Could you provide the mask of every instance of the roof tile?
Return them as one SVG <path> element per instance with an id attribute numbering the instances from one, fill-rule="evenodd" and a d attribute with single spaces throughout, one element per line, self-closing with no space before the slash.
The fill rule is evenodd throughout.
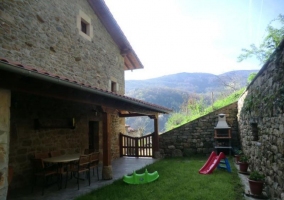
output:
<path id="1" fill-rule="evenodd" d="M 155 104 L 150 103 L 137 99 L 123 95 L 118 94 L 113 92 L 101 89 L 98 88 L 93 86 L 78 82 L 79 81 L 69 79 L 65 77 L 64 77 L 54 74 L 51 73 L 41 69 L 38 69 L 34 67 L 22 64 L 17 62 L 13 62 L 5 58 L 1 58 L 0 56 L 0 61 L 3 62 L 7 63 L 11 65 L 11 67 L 15 67 L 22 68 L 29 71 L 48 76 L 62 80 L 78 85 L 91 88 L 94 90 L 103 92 L 104 93 L 112 94 L 113 95 L 122 98 L 130 100 L 141 103 L 145 105 L 152 106 L 161 109 L 166 110 L 169 112 L 173 111 L 172 110 Z"/>

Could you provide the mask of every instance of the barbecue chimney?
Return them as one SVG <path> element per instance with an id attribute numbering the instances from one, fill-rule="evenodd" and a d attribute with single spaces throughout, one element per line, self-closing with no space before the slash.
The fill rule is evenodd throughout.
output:
<path id="1" fill-rule="evenodd" d="M 218 117 L 218 122 L 216 126 L 216 127 L 213 128 L 215 129 L 229 129 L 232 127 L 229 127 L 226 121 L 226 114 L 219 114 Z"/>

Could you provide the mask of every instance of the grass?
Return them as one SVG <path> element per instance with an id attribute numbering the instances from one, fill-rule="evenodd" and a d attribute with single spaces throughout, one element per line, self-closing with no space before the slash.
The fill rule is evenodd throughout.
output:
<path id="1" fill-rule="evenodd" d="M 193 110 L 190 115 L 186 115 L 182 113 L 175 113 L 171 115 L 166 124 L 166 130 L 170 130 L 185 124 L 194 120 L 210 113 L 221 108 L 231 104 L 237 101 L 243 93 L 244 92 L 246 88 L 243 88 L 235 92 L 224 98 L 215 101 L 213 105 L 209 106 L 203 110 L 202 111 L 198 110 Z"/>
<path id="2" fill-rule="evenodd" d="M 232 158 L 230 160 L 232 173 L 230 173 L 225 170 L 215 170 L 211 175 L 200 175 L 198 172 L 201 167 L 205 164 L 207 157 L 200 157 L 197 156 L 189 158 L 190 157 L 163 159 L 154 163 L 154 164 L 147 166 L 148 172 L 158 171 L 160 178 L 152 183 L 136 185 L 129 185 L 124 183 L 122 179 L 116 181 L 112 184 L 96 190 L 86 195 L 76 198 L 76 200 L 150 200 L 148 199 L 155 200 L 184 200 L 182 199 L 191 200 L 238 200 L 242 199 L 242 193 L 243 189 L 238 176 L 237 169 L 234 167 Z M 144 168 L 136 172 L 139 173 L 143 173 L 146 169 Z"/>
<path id="3" fill-rule="evenodd" d="M 213 106 L 210 106 L 204 109 L 204 111 L 191 116 L 187 116 L 185 119 L 184 124 L 194 120 L 198 118 L 214 111 L 231 104 L 237 101 L 243 93 L 245 90 L 245 88 L 243 88 L 239 90 L 222 99 L 220 99 L 214 102 Z"/>

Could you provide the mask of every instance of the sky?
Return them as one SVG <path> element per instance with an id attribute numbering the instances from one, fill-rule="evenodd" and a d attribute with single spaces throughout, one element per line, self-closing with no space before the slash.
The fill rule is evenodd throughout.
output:
<path id="1" fill-rule="evenodd" d="M 237 62 L 237 58 L 241 53 L 241 48 L 249 48 L 249 45 L 253 43 L 257 45 L 261 42 L 265 34 L 265 29 L 270 21 L 283 12 L 284 4 L 284 0 L 104 0 L 145 68 L 141 69 L 125 72 L 125 80 L 140 80 L 149 79 L 184 72 L 199 72 L 216 74 L 216 75 L 235 70 L 252 69 L 260 69 L 262 65 L 255 59 L 249 59 L 242 62 Z"/>

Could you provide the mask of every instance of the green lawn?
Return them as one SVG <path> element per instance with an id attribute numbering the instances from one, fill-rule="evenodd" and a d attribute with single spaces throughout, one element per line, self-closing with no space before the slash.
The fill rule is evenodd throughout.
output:
<path id="1" fill-rule="evenodd" d="M 231 165 L 232 173 L 230 173 L 225 170 L 215 170 L 211 175 L 201 175 L 198 173 L 199 169 L 203 166 L 207 159 L 207 157 L 196 157 L 191 157 L 163 159 L 153 164 L 146 167 L 149 173 L 150 172 L 158 171 L 160 178 L 152 183 L 136 185 L 129 185 L 124 183 L 122 179 L 116 181 L 112 184 L 96 190 L 89 194 L 76 198 L 76 200 L 168 200 L 216 200 L 238 200 L 242 199 L 242 195 L 243 189 L 236 169 L 233 164 L 233 160 L 229 158 Z M 143 173 L 146 169 L 144 168 L 136 172 L 139 173 Z"/>

